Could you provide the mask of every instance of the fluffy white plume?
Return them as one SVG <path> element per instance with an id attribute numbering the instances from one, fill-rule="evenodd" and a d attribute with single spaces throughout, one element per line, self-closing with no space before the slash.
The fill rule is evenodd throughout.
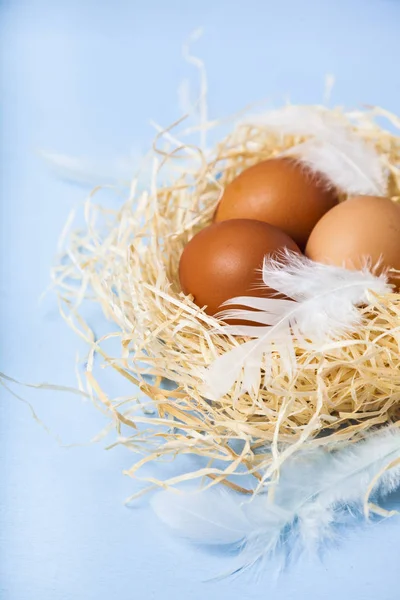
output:
<path id="1" fill-rule="evenodd" d="M 306 106 L 293 106 L 289 105 L 278 110 L 273 110 L 262 115 L 246 120 L 252 123 L 260 124 L 282 136 L 287 135 L 308 136 L 308 140 L 288 150 L 283 154 L 296 157 L 315 172 L 323 174 L 331 184 L 348 194 L 385 195 L 387 188 L 387 174 L 381 161 L 373 146 L 365 141 L 340 119 L 324 109 Z"/>
<path id="2" fill-rule="evenodd" d="M 324 543 L 336 536 L 337 525 L 353 521 L 361 515 L 366 504 L 369 483 L 380 475 L 379 480 L 373 489 L 373 499 L 383 498 L 400 485 L 400 459 L 400 430 L 391 427 L 351 446 L 331 453 L 321 448 L 305 451 L 292 457 L 285 462 L 274 488 L 274 501 L 266 494 L 258 494 L 250 500 L 238 494 L 214 487 L 204 491 L 178 493 L 164 490 L 153 497 L 152 506 L 158 517 L 178 535 L 196 544 L 212 545 L 233 545 L 242 549 L 235 570 L 247 568 L 264 558 L 280 555 L 283 563 L 288 552 L 293 554 L 294 544 L 298 544 L 297 550 L 318 551 Z M 385 469 L 390 462 L 394 465 L 391 469 Z M 380 511 L 371 503 L 372 510 Z"/>
<path id="3" fill-rule="evenodd" d="M 345 193 L 354 195 L 358 194 L 384 196 L 387 189 L 387 178 L 385 174 L 379 157 L 373 148 L 365 143 L 360 137 L 345 130 L 341 131 L 332 131 L 330 138 L 314 138 L 290 149 L 285 154 L 294 156 L 309 167 L 313 172 L 323 174 L 329 182 Z"/>
<path id="4" fill-rule="evenodd" d="M 238 346 L 216 359 L 204 372 L 205 392 L 215 400 L 228 392 L 236 381 L 242 377 L 239 393 L 258 389 L 262 368 L 267 367 L 273 351 L 279 353 L 285 370 L 290 376 L 296 370 L 296 359 L 294 349 L 294 340 L 298 346 L 305 347 L 311 342 L 315 348 L 352 330 L 361 318 L 357 306 L 371 301 L 371 293 L 381 295 L 391 290 L 384 275 L 377 277 L 366 267 L 361 271 L 352 271 L 339 267 L 317 263 L 303 256 L 286 251 L 277 258 L 266 257 L 263 267 L 263 283 L 293 300 L 272 298 L 241 297 L 230 300 L 224 304 L 243 307 L 224 310 L 219 316 L 224 320 L 235 319 L 246 320 L 261 324 L 261 326 L 243 325 L 226 325 L 222 327 L 228 334 L 256 338 Z"/>

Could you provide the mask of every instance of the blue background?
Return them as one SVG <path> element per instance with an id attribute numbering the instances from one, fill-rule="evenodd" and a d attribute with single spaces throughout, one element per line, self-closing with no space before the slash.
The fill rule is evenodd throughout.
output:
<path id="1" fill-rule="evenodd" d="M 178 116 L 177 89 L 184 77 L 197 81 L 193 69 L 181 59 L 181 45 L 192 30 L 203 25 L 205 33 L 194 51 L 205 60 L 209 78 L 210 117 L 219 117 L 255 100 L 270 98 L 276 103 L 289 94 L 293 102 L 321 102 L 326 72 L 337 76 L 331 102 L 352 107 L 364 103 L 379 104 L 400 113 L 399 56 L 400 3 L 394 0 L 300 1 L 225 0 L 181 1 L 17 1 L 1 3 L 1 91 L 2 113 L 1 142 L 1 371 L 27 382 L 49 381 L 67 385 L 75 385 L 74 363 L 77 351 L 84 352 L 82 344 L 60 319 L 54 297 L 37 302 L 47 285 L 58 237 L 71 207 L 84 196 L 84 190 L 56 179 L 36 152 L 41 149 L 90 158 L 112 167 L 116 159 L 147 148 L 152 138 L 151 117 L 166 126 Z M 159 527 L 144 503 L 129 511 L 122 502 L 134 489 L 133 482 L 121 474 L 133 461 L 125 449 L 105 451 L 102 444 L 64 448 L 31 419 L 29 407 L 1 391 L 0 592 L 1 600 L 78 600 L 198 598 L 295 599 L 398 599 L 400 521 L 393 519 L 379 526 L 351 531 L 339 550 L 330 551 L 322 563 L 302 561 L 274 586 L 268 573 L 256 582 L 251 577 L 207 583 L 203 581 L 228 568 L 228 558 L 211 556 L 180 544 Z M 105 424 L 101 415 L 74 396 L 21 388 L 14 390 L 33 402 L 39 416 L 68 444 L 86 441 Z M 120 382 L 107 375 L 116 392 Z"/>

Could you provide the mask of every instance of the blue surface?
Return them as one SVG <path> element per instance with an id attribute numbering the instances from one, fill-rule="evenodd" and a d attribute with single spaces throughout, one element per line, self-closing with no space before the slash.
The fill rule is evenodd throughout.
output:
<path id="1" fill-rule="evenodd" d="M 60 1 L 27 2 L 15 0 L 1 4 L 2 81 L 1 200 L 1 370 L 23 381 L 50 381 L 74 386 L 74 359 L 82 345 L 60 319 L 53 298 L 39 305 L 38 297 L 47 285 L 58 236 L 72 205 L 84 196 L 82 190 L 54 179 L 35 153 L 39 148 L 104 160 L 146 148 L 153 134 L 148 122 L 151 117 L 166 125 L 179 116 L 176 90 L 184 77 L 194 78 L 193 70 L 181 60 L 181 44 L 190 32 L 201 24 L 206 35 L 196 44 L 196 53 L 205 59 L 209 76 L 211 117 L 217 117 L 238 109 L 249 102 L 270 96 L 276 102 L 289 93 L 293 102 L 320 102 L 327 71 L 338 77 L 331 101 L 350 106 L 375 102 L 400 113 L 400 85 L 397 66 L 400 2 L 387 0 L 307 1 L 202 1 Z M 123 499 L 133 491 L 133 483 L 121 473 L 132 461 L 124 449 L 105 452 L 102 445 L 63 448 L 31 419 L 27 406 L 1 392 L 0 593 L 1 600 L 106 600 L 119 596 L 127 600 L 225 598 L 308 600 L 397 599 L 400 580 L 398 564 L 400 520 L 392 520 L 367 530 L 352 531 L 339 550 L 331 550 L 323 563 L 300 562 L 274 588 L 268 574 L 255 583 L 250 577 L 204 584 L 204 580 L 226 569 L 229 561 L 181 545 L 155 523 L 145 504 L 132 511 L 123 507 Z M 21 388 L 17 391 L 33 402 L 38 414 L 68 443 L 86 441 L 102 427 L 103 419 L 90 405 L 70 396 Z M 109 385 L 120 385 L 110 374 Z"/>

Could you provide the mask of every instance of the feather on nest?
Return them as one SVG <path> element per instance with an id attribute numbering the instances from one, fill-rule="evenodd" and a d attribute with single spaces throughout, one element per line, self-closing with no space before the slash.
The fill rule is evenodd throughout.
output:
<path id="1" fill-rule="evenodd" d="M 351 332 L 361 323 L 362 317 L 357 307 L 370 302 L 373 296 L 381 296 L 391 291 L 385 275 L 375 276 L 371 265 L 366 264 L 364 270 L 355 272 L 339 267 L 319 264 L 303 256 L 283 251 L 279 257 L 265 257 L 262 274 L 264 285 L 291 299 L 247 297 L 237 297 L 225 302 L 224 306 L 234 305 L 242 308 L 227 308 L 218 315 L 222 321 L 237 320 L 256 322 L 262 326 L 240 325 L 224 325 L 221 330 L 231 335 L 255 339 L 243 343 L 216 359 L 205 373 L 205 393 L 214 400 L 226 394 L 243 373 L 242 383 L 236 390 L 236 395 L 260 389 L 262 371 L 271 372 L 270 364 L 275 354 L 279 355 L 289 378 L 297 369 L 295 348 L 306 348 L 312 346 L 316 352 L 323 352 L 324 345 Z"/>

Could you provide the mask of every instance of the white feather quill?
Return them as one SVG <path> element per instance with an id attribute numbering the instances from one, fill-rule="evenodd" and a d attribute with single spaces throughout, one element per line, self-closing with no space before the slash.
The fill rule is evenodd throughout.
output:
<path id="1" fill-rule="evenodd" d="M 293 106 L 289 105 L 277 110 L 273 110 L 259 116 L 246 119 L 246 121 L 264 126 L 282 136 L 291 135 L 310 138 L 304 142 L 287 150 L 283 154 L 295 157 L 308 166 L 313 172 L 323 174 L 331 184 L 347 194 L 385 195 L 387 188 L 387 174 L 383 164 L 374 148 L 340 119 L 331 112 L 324 109 L 308 106 Z"/>
<path id="2" fill-rule="evenodd" d="M 244 325 L 224 325 L 223 330 L 229 334 L 253 338 L 217 358 L 204 372 L 205 393 L 212 399 L 217 399 L 227 393 L 242 376 L 239 393 L 257 389 L 262 368 L 272 357 L 273 352 L 279 353 L 285 371 L 291 376 L 296 368 L 294 341 L 302 347 L 312 343 L 315 348 L 350 331 L 359 323 L 361 315 L 356 307 L 371 300 L 371 294 L 381 295 L 391 290 L 384 275 L 376 276 L 366 267 L 361 271 L 352 271 L 339 267 L 317 263 L 303 256 L 286 251 L 277 258 L 265 257 L 262 276 L 265 285 L 292 299 L 288 300 L 273 298 L 241 297 L 230 299 L 225 305 L 234 305 L 242 308 L 229 308 L 218 315 L 222 320 L 238 319 L 260 323 L 260 326 Z"/>
<path id="3" fill-rule="evenodd" d="M 242 496 L 214 487 L 204 491 L 175 493 L 171 491 L 162 491 L 152 498 L 152 507 L 159 518 L 177 534 L 193 543 L 204 545 L 233 545 L 241 549 L 239 562 L 233 570 L 248 568 L 263 559 L 280 555 L 282 565 L 288 553 L 292 553 L 296 544 L 298 551 L 317 551 L 322 548 L 324 543 L 336 537 L 338 525 L 356 520 L 362 515 L 369 484 L 377 475 L 382 474 L 374 489 L 374 497 L 383 498 L 400 486 L 400 465 L 396 464 L 391 470 L 385 470 L 388 464 L 400 458 L 400 430 L 390 427 L 347 448 L 330 453 L 322 448 L 301 452 L 287 460 L 282 467 L 279 480 L 275 483 L 273 503 L 267 494 L 258 494 L 249 501 Z M 292 539 L 292 544 L 287 544 L 288 539 Z"/>

